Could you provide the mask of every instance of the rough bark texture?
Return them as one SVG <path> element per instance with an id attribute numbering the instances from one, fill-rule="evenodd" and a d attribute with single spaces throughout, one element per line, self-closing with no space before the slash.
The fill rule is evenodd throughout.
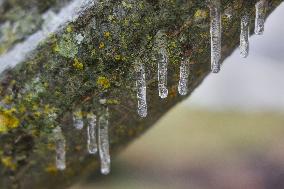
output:
<path id="1" fill-rule="evenodd" d="M 71 112 L 81 107 L 86 112 L 93 111 L 99 116 L 101 107 L 108 106 L 110 111 L 110 140 L 112 157 L 150 127 L 171 108 L 186 97 L 179 96 L 177 92 L 177 86 L 179 78 L 179 66 L 182 58 L 189 59 L 191 68 L 189 94 L 198 86 L 210 71 L 210 51 L 209 10 L 206 1 L 170 0 L 103 0 L 94 1 L 84 8 L 79 17 L 69 23 L 64 25 L 53 34 L 48 36 L 15 67 L 7 69 L 1 73 L 0 82 L 1 101 L 0 114 L 0 157 L 1 161 L 0 170 L 0 188 L 44 188 L 65 188 L 71 185 L 83 175 L 99 169 L 99 158 L 88 154 L 86 150 L 86 130 L 77 131 L 72 125 Z M 63 1 L 55 0 L 0 0 L 0 66 L 7 63 L 8 57 L 16 46 L 27 41 L 29 36 L 39 31 L 45 24 L 43 16 L 48 10 L 52 10 L 55 14 L 70 3 L 68 0 Z M 241 0 L 222 0 L 223 25 L 222 54 L 224 60 L 239 45 L 240 23 L 241 14 L 249 13 L 251 20 L 251 32 L 254 28 L 255 6 L 256 0 L 247 1 Z M 169 97 L 163 101 L 159 98 L 157 88 L 157 63 L 154 58 L 158 48 L 156 35 L 159 30 L 165 31 L 167 38 L 167 48 L 170 58 L 168 79 Z M 140 60 L 145 64 L 147 76 L 147 99 L 149 107 L 148 117 L 144 119 L 138 117 L 136 112 L 137 104 L 135 82 L 135 60 Z M 62 172 L 56 170 L 54 163 L 55 155 L 52 129 L 61 125 L 67 142 L 67 169 Z M 280 4 L 282 0 L 270 0 L 268 4 L 268 14 Z M 224 13 L 231 13 L 233 18 L 228 18 Z"/>

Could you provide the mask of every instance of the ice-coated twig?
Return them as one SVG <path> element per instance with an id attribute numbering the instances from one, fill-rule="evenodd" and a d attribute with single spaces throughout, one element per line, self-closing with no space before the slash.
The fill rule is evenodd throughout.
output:
<path id="1" fill-rule="evenodd" d="M 255 27 L 255 34 L 260 35 L 262 35 L 264 31 L 264 26 L 266 13 L 267 1 L 265 0 L 261 0 L 257 2 L 255 6 L 256 10 Z"/>
<path id="2" fill-rule="evenodd" d="M 147 108 L 146 91 L 146 85 L 145 70 L 144 65 L 141 61 L 137 61 L 139 62 L 136 62 L 136 70 L 137 76 L 136 80 L 137 94 L 138 106 L 137 111 L 139 115 L 139 116 L 144 117 L 148 116 L 147 115 Z"/>
<path id="3" fill-rule="evenodd" d="M 241 19 L 241 25 L 240 42 L 240 55 L 243 59 L 244 58 L 248 57 L 249 53 L 249 17 L 248 15 L 244 15 Z"/>
<path id="4" fill-rule="evenodd" d="M 210 14 L 210 24 L 211 44 L 211 69 L 213 73 L 218 73 L 220 70 L 221 50 L 221 35 L 222 31 L 221 24 L 221 17 L 220 4 L 220 0 L 211 0 L 210 2 L 209 0 Z"/>
<path id="5" fill-rule="evenodd" d="M 108 132 L 109 126 L 109 115 L 108 108 L 104 108 L 104 110 L 102 111 L 98 121 L 99 125 L 99 129 L 98 132 L 99 138 L 98 142 L 99 146 L 99 152 L 101 164 L 101 173 L 105 175 L 109 174 L 110 172 L 110 164 L 111 158 L 110 160 L 109 145 L 109 130 Z"/>
<path id="6" fill-rule="evenodd" d="M 79 130 L 83 129 L 84 125 L 83 116 L 83 112 L 80 110 L 75 110 L 77 111 L 73 112 L 73 124 L 75 128 Z"/>
<path id="7" fill-rule="evenodd" d="M 66 168 L 66 143 L 64 135 L 63 135 L 61 127 L 57 126 L 53 131 L 55 139 L 56 155 L 56 166 L 58 170 L 65 170 Z"/>
<path id="8" fill-rule="evenodd" d="M 180 69 L 180 78 L 179 82 L 178 89 L 180 95 L 186 95 L 188 92 L 189 75 L 189 61 L 185 59 L 184 58 L 181 62 Z"/>
<path id="9" fill-rule="evenodd" d="M 96 153 L 98 150 L 97 142 L 96 131 L 96 123 L 97 119 L 95 114 L 94 113 L 91 113 L 87 114 L 87 145 L 88 152 L 91 154 L 96 154 Z"/>

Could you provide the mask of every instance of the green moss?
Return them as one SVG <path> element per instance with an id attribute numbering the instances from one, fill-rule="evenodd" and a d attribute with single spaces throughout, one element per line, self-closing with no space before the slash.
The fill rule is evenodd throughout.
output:
<path id="1" fill-rule="evenodd" d="M 16 163 L 13 162 L 13 157 L 9 156 L 4 156 L 2 157 L 1 158 L 1 163 L 7 168 L 12 170 L 16 170 L 17 166 Z"/>

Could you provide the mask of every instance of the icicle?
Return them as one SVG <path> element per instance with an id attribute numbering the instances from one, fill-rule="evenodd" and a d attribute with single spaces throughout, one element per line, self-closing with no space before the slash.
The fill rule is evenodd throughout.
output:
<path id="1" fill-rule="evenodd" d="M 87 125 L 88 123 L 87 132 L 87 144 L 88 152 L 91 154 L 95 154 L 97 151 L 98 150 L 96 138 L 96 115 L 92 113 L 89 113 L 87 116 Z"/>
<path id="2" fill-rule="evenodd" d="M 248 56 L 249 52 L 249 17 L 250 16 L 246 15 L 241 18 L 241 26 L 240 43 L 240 53 L 241 57 L 246 58 Z"/>
<path id="3" fill-rule="evenodd" d="M 160 51 L 160 55 L 161 59 L 158 60 L 158 80 L 159 96 L 162 98 L 166 98 L 168 96 L 167 81 L 167 75 L 168 57 L 167 50 L 164 48 L 163 47 Z"/>
<path id="4" fill-rule="evenodd" d="M 210 17 L 211 15 L 210 24 L 211 44 L 211 69 L 213 73 L 218 73 L 220 70 L 221 50 L 221 26 L 221 19 L 220 4 L 220 0 L 211 0 L 210 5 Z"/>
<path id="5" fill-rule="evenodd" d="M 186 95 L 188 92 L 189 73 L 189 64 L 188 60 L 183 60 L 181 61 L 180 70 L 180 78 L 179 82 L 178 89 L 180 95 Z"/>
<path id="6" fill-rule="evenodd" d="M 66 143 L 65 138 L 62 133 L 62 131 L 60 127 L 58 127 L 53 130 L 55 139 L 56 151 L 56 166 L 58 170 L 65 170 L 66 168 L 66 162 L 65 158 L 66 154 L 65 147 L 66 149 Z"/>
<path id="7" fill-rule="evenodd" d="M 146 92 L 146 87 L 145 70 L 144 65 L 142 62 L 138 62 L 136 66 L 137 77 L 136 82 L 137 91 L 138 107 L 137 111 L 138 111 L 139 116 L 144 117 L 148 116 L 147 115 L 147 109 Z"/>
<path id="8" fill-rule="evenodd" d="M 98 142 L 99 144 L 99 152 L 101 163 L 101 173 L 105 175 L 109 174 L 110 172 L 110 161 L 109 144 L 109 138 L 108 134 L 109 124 L 108 120 L 109 116 L 108 109 L 107 107 L 103 112 L 101 116 L 99 118 L 99 131 L 98 129 L 99 138 Z"/>
<path id="9" fill-rule="evenodd" d="M 73 124 L 75 128 L 79 130 L 83 129 L 84 125 L 83 116 L 83 112 L 80 110 L 76 110 L 78 111 L 73 112 Z"/>
<path id="10" fill-rule="evenodd" d="M 266 0 L 260 0 L 260 1 L 256 3 L 255 8 L 256 6 L 256 10 L 255 27 L 255 34 L 260 35 L 262 35 L 264 31 L 264 25 L 265 21 L 266 9 L 267 4 Z"/>

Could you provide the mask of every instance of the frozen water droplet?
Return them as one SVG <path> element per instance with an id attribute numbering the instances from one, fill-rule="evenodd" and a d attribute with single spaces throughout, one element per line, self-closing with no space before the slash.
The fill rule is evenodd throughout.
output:
<path id="1" fill-rule="evenodd" d="M 257 2 L 255 6 L 256 7 L 256 11 L 255 26 L 255 34 L 260 35 L 262 35 L 264 31 L 264 27 L 266 12 L 267 1 L 265 0 L 261 0 Z"/>
<path id="2" fill-rule="evenodd" d="M 80 110 L 76 110 L 78 111 L 73 112 L 73 124 L 75 128 L 79 130 L 83 129 L 84 125 L 83 116 L 83 112 Z"/>
<path id="3" fill-rule="evenodd" d="M 87 130 L 87 135 L 88 139 L 87 140 L 87 144 L 88 152 L 91 154 L 95 154 L 97 151 L 98 150 L 96 138 L 96 115 L 92 113 L 89 113 L 87 116 L 87 121 L 88 125 Z"/>
<path id="4" fill-rule="evenodd" d="M 59 127 L 58 127 L 53 130 L 55 139 L 56 153 L 56 166 L 58 170 L 65 170 L 66 168 L 66 158 L 65 160 L 66 153 L 65 149 L 66 147 L 66 143 L 65 138 L 62 133 L 62 129 Z"/>
<path id="5" fill-rule="evenodd" d="M 99 144 L 99 152 L 101 163 L 101 173 L 105 175 L 109 174 L 110 172 L 110 162 L 109 143 L 109 135 L 108 131 L 109 127 L 109 123 L 108 119 L 109 117 L 108 108 L 105 108 L 99 118 L 99 128 L 98 132 L 99 138 L 98 142 Z"/>
<path id="6" fill-rule="evenodd" d="M 167 81 L 167 75 L 168 57 L 167 50 L 165 48 L 161 48 L 159 54 L 160 59 L 158 61 L 158 80 L 159 96 L 162 98 L 166 98 L 168 96 Z"/>
<path id="7" fill-rule="evenodd" d="M 181 61 L 180 70 L 180 78 L 179 82 L 178 89 L 180 95 L 186 95 L 188 92 L 189 73 L 189 62 L 187 60 L 183 60 Z"/>
<path id="8" fill-rule="evenodd" d="M 147 115 L 147 109 L 146 92 L 146 86 L 145 71 L 144 64 L 140 62 L 138 64 L 137 62 L 136 68 L 137 76 L 136 81 L 137 93 L 138 107 L 137 111 L 138 111 L 139 116 L 144 117 L 148 116 Z"/>
<path id="9" fill-rule="evenodd" d="M 221 31 L 222 33 L 221 24 L 221 17 L 220 4 L 220 0 L 212 0 L 209 7 L 210 7 L 210 24 L 211 44 L 211 69 L 213 73 L 218 73 L 220 70 L 221 50 Z"/>
<path id="10" fill-rule="evenodd" d="M 248 56 L 249 52 L 249 17 L 250 16 L 246 15 L 241 18 L 241 26 L 240 43 L 240 53 L 241 57 L 246 58 Z"/>

